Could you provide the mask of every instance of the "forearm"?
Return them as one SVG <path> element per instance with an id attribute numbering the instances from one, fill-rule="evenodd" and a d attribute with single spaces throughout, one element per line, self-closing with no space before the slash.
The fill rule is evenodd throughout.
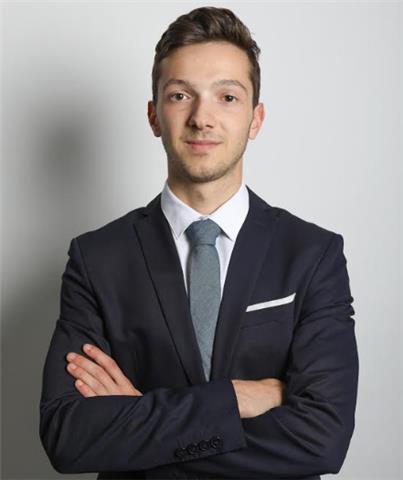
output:
<path id="1" fill-rule="evenodd" d="M 87 398 L 72 395 L 41 402 L 40 438 L 54 468 L 61 473 L 79 473 L 105 471 L 125 471 L 149 469 L 162 465 L 184 461 L 193 457 L 186 449 L 190 444 L 204 442 L 203 449 L 197 451 L 198 458 L 203 458 L 241 448 L 246 446 L 243 430 L 232 385 L 229 380 L 221 380 L 199 385 L 174 389 L 162 388 L 156 389 L 141 396 L 102 396 Z M 206 446 L 206 442 L 216 437 L 222 439 Z"/>
<path id="2" fill-rule="evenodd" d="M 247 448 L 204 459 L 199 459 L 179 465 L 187 472 L 192 474 L 225 476 L 225 472 L 233 471 L 233 478 L 256 478 L 275 479 L 284 478 L 293 479 L 298 477 L 338 472 L 342 466 L 354 428 L 354 406 L 347 403 L 339 407 L 313 394 L 311 399 L 308 391 L 303 394 L 289 396 L 285 404 L 256 417 L 242 419 L 247 446 Z M 356 380 L 356 373 L 352 369 L 351 374 L 352 385 Z M 354 396 L 354 389 L 350 394 Z"/>

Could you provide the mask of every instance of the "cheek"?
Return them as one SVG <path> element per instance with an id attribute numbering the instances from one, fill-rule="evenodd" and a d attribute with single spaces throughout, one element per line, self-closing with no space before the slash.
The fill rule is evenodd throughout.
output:
<path id="1" fill-rule="evenodd" d="M 221 122 L 223 126 L 230 136 L 235 137 L 243 137 L 245 132 L 248 132 L 251 119 L 250 113 L 244 109 L 238 108 L 240 109 L 234 109 L 225 113 L 221 118 Z"/>
<path id="2" fill-rule="evenodd" d="M 166 121 L 166 119 L 164 119 L 160 122 L 161 132 L 163 137 L 171 143 L 173 142 L 176 136 L 177 127 L 175 122 L 170 121 Z"/>
<path id="3" fill-rule="evenodd" d="M 183 134 L 184 124 L 184 120 L 180 115 L 176 115 L 168 118 L 165 118 L 161 124 L 161 126 L 165 134 L 171 138 L 173 142 L 174 141 Z"/>
<path id="4" fill-rule="evenodd" d="M 185 120 L 188 115 L 188 107 L 184 105 L 166 105 L 161 107 L 161 119 L 166 123 L 176 123 L 185 121 Z"/>
<path id="5" fill-rule="evenodd" d="M 237 121 L 231 122 L 231 124 L 227 124 L 227 131 L 228 137 L 233 145 L 243 145 L 245 141 L 248 137 L 249 125 L 240 119 L 238 117 Z"/>

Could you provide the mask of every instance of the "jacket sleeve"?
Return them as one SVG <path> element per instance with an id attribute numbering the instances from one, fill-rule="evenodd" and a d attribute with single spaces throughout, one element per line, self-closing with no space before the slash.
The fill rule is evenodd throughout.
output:
<path id="1" fill-rule="evenodd" d="M 60 473 L 74 473 L 142 470 L 176 462 L 182 458 L 184 447 L 202 442 L 199 455 L 207 457 L 247 446 L 239 413 L 236 397 L 231 381 L 226 379 L 188 387 L 174 388 L 158 388 L 139 396 L 118 395 L 83 397 L 74 386 L 75 378 L 68 373 L 66 356 L 69 351 L 80 352 L 83 356 L 82 345 L 87 342 L 95 344 L 110 356 L 111 349 L 104 328 L 101 311 L 89 279 L 80 250 L 79 241 L 75 238 L 70 243 L 68 263 L 62 277 L 60 312 L 51 340 L 43 371 L 40 405 L 40 439 L 53 467 Z"/>
<path id="2" fill-rule="evenodd" d="M 238 478 L 290 478 L 339 472 L 344 461 L 354 429 L 359 363 L 354 329 L 355 321 L 350 316 L 354 314 L 345 257 L 343 253 L 343 236 L 334 233 L 311 277 L 302 305 L 299 319 L 295 327 L 286 376 L 286 394 L 282 405 L 256 417 L 242 419 L 248 448 L 217 456 L 193 461 L 181 465 L 187 472 L 223 475 L 228 471 L 237 472 Z"/>

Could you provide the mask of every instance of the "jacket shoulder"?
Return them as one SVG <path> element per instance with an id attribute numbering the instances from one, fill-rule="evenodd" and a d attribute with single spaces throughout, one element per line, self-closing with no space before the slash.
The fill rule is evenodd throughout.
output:
<path id="1" fill-rule="evenodd" d="M 344 244 L 344 239 L 342 235 L 305 218 L 302 218 L 284 208 L 278 207 L 272 207 L 278 216 L 274 239 L 274 243 L 280 251 L 293 257 L 310 258 L 313 265 L 317 265 L 318 263 L 328 252 L 332 254 L 343 252 Z"/>
<path id="2" fill-rule="evenodd" d="M 288 234 L 292 234 L 304 237 L 306 236 L 312 238 L 329 238 L 335 235 L 341 235 L 337 232 L 325 227 L 305 218 L 303 218 L 282 207 L 274 206 L 272 207 L 279 218 L 281 225 L 288 230 Z"/>
<path id="3" fill-rule="evenodd" d="M 308 241 L 324 241 L 329 240 L 335 235 L 341 235 L 336 232 L 305 218 L 299 216 L 283 207 L 272 205 L 268 203 L 249 188 L 248 188 L 250 196 L 251 205 L 260 209 L 266 210 L 271 218 L 275 217 L 275 230 L 282 236 L 287 237 L 288 240 L 303 241 L 304 239 Z"/>
<path id="4" fill-rule="evenodd" d="M 139 207 L 98 227 L 81 233 L 72 239 L 71 242 L 77 241 L 82 252 L 91 256 L 106 255 L 116 252 L 123 251 L 126 246 L 133 245 L 137 240 L 133 223 L 136 219 L 141 217 L 146 207 Z"/>

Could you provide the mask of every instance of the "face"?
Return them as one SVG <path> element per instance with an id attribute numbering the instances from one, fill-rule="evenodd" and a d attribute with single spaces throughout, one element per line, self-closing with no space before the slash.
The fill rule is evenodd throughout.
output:
<path id="1" fill-rule="evenodd" d="M 228 176 L 236 177 L 235 173 L 242 174 L 242 159 L 248 140 L 256 137 L 264 117 L 263 103 L 253 109 L 252 102 L 253 88 L 249 75 L 250 64 L 246 52 L 227 42 L 208 42 L 178 48 L 161 62 L 161 74 L 158 86 L 158 101 L 156 106 L 150 101 L 148 107 L 149 121 L 155 135 L 162 138 L 168 161 L 168 178 L 178 181 L 197 183 L 209 182 Z"/>

